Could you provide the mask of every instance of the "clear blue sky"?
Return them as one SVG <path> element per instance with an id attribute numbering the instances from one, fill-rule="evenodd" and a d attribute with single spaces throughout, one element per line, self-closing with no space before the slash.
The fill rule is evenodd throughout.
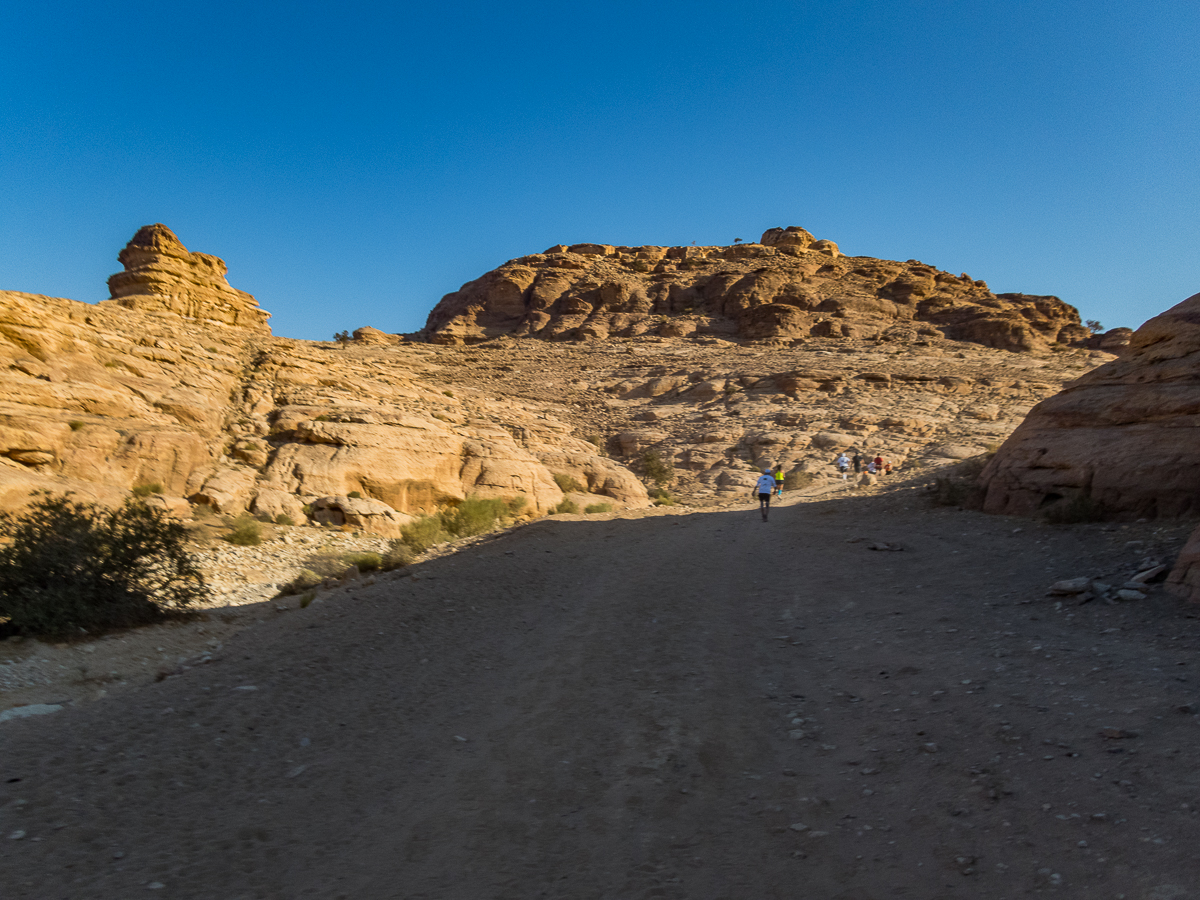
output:
<path id="1" fill-rule="evenodd" d="M 104 298 L 117 253 L 140 225 L 164 221 L 190 249 L 224 257 L 232 284 L 257 296 L 278 335 L 320 339 L 367 324 L 391 331 L 415 331 L 441 296 L 506 260 L 560 243 L 727 244 L 774 226 L 801 225 L 852 254 L 921 261 L 986 280 L 994 290 L 1058 295 L 1107 326 L 1135 325 L 1200 290 L 1200 8 L 1196 0 L 764 0 L 760 2 L 433 3 L 227 2 L 140 4 L 68 1 L 0 4 L 0 287 L 93 301 Z"/>

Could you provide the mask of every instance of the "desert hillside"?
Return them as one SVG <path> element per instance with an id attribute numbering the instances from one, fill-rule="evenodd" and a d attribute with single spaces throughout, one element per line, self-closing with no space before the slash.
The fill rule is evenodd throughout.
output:
<path id="1" fill-rule="evenodd" d="M 508 263 L 441 301 L 422 336 L 390 335 L 365 326 L 346 341 L 310 342 L 272 336 L 255 298 L 230 286 L 222 259 L 186 248 L 163 224 L 142 228 L 118 257 L 124 268 L 109 280 L 111 299 L 97 304 L 4 291 L 0 302 L 0 507 L 17 508 L 34 490 L 69 490 L 110 503 L 138 488 L 182 516 L 197 508 L 351 527 L 392 536 L 412 517 L 469 496 L 524 497 L 531 516 L 556 508 L 566 496 L 636 508 L 648 504 L 647 487 L 690 503 L 719 503 L 744 496 L 755 469 L 768 463 L 822 478 L 839 449 L 886 455 L 895 465 L 936 464 L 982 452 L 1007 437 L 1031 406 L 1112 355 L 1096 349 L 1073 308 L 1053 298 L 990 294 L 983 283 L 918 264 L 845 257 L 799 228 L 771 230 L 760 243 L 721 248 L 621 248 L 580 244 Z"/>

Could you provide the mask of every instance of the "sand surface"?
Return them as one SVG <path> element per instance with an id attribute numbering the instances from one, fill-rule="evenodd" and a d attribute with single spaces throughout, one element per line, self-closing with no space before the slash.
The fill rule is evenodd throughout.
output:
<path id="1" fill-rule="evenodd" d="M 1122 581 L 1145 555 L 1173 553 L 1190 526 L 1052 526 L 932 507 L 915 489 L 868 497 L 789 501 L 764 524 L 753 509 L 538 523 L 415 567 L 413 576 L 327 593 L 308 608 L 271 614 L 221 641 L 208 663 L 52 714 L 0 723 L 0 896 L 7 898 L 212 898 L 697 898 L 1011 898 L 1035 895 L 1171 900 L 1200 896 L 1200 762 L 1195 613 L 1155 589 L 1144 602 L 1077 604 L 1044 596 L 1050 582 L 1082 574 Z M 900 544 L 902 551 L 870 550 L 876 541 Z"/>

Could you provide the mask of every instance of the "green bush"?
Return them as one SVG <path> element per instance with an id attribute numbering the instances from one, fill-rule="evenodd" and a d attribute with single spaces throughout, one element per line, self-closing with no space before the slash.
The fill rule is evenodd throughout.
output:
<path id="1" fill-rule="evenodd" d="M 296 524 L 293 518 L 286 514 L 280 513 L 274 519 L 275 524 L 283 526 L 293 526 Z"/>
<path id="2" fill-rule="evenodd" d="M 551 510 L 551 514 L 574 514 L 579 512 L 579 506 L 568 498 L 564 498 L 558 505 Z"/>
<path id="3" fill-rule="evenodd" d="M 675 479 L 673 465 L 666 461 L 654 450 L 646 450 L 642 456 L 642 465 L 646 476 L 652 479 L 657 486 L 665 487 Z"/>
<path id="4" fill-rule="evenodd" d="M 133 497 L 144 498 L 154 494 L 163 492 L 163 486 L 159 482 L 154 482 L 135 486 L 132 490 Z"/>
<path id="5" fill-rule="evenodd" d="M 676 505 L 675 499 L 671 496 L 669 492 L 663 488 L 659 487 L 649 491 L 649 496 L 654 501 L 653 506 L 672 506 Z"/>
<path id="6" fill-rule="evenodd" d="M 72 431 L 77 431 L 85 427 L 86 423 L 81 420 L 72 420 L 67 423 Z"/>
<path id="7" fill-rule="evenodd" d="M 437 544 L 442 543 L 450 539 L 451 535 L 447 533 L 439 516 L 422 516 L 401 529 L 401 540 L 416 553 L 423 553 Z"/>
<path id="8" fill-rule="evenodd" d="M 507 513 L 508 505 L 504 500 L 493 498 L 487 499 L 473 496 L 465 499 L 456 507 L 441 511 L 440 516 L 445 530 L 455 537 L 467 537 L 483 533 L 494 527 L 495 523 Z"/>
<path id="9" fill-rule="evenodd" d="M 355 490 L 350 492 L 347 496 L 351 499 L 361 499 L 363 496 L 360 491 Z"/>
<path id="10" fill-rule="evenodd" d="M 224 537 L 227 542 L 240 546 L 255 546 L 261 543 L 262 537 L 261 526 L 258 520 L 248 515 L 244 515 L 235 521 L 229 534 Z"/>
<path id="11" fill-rule="evenodd" d="M 506 504 L 509 515 L 515 516 L 520 514 L 527 504 L 527 496 L 523 494 L 519 494 L 507 499 Z"/>
<path id="12" fill-rule="evenodd" d="M 560 473 L 553 473 L 553 479 L 556 484 L 563 493 L 569 493 L 573 492 L 580 493 L 586 493 L 586 488 L 579 483 L 574 477 L 568 474 Z"/>
<path id="13" fill-rule="evenodd" d="M 282 586 L 281 594 L 297 594 L 320 586 L 325 578 L 313 570 L 305 568 L 300 571 L 291 581 Z"/>
<path id="14" fill-rule="evenodd" d="M 187 528 L 135 499 L 114 510 L 71 501 L 69 497 L 45 495 L 34 501 L 24 514 L 0 513 L 0 534 L 12 540 L 0 550 L 0 619 L 26 635 L 64 636 L 77 632 L 139 625 L 159 621 L 208 596 L 203 577 L 185 548 Z"/>
<path id="15" fill-rule="evenodd" d="M 381 568 L 383 564 L 383 559 L 380 554 L 373 552 L 359 552 L 357 553 L 347 553 L 342 558 L 348 565 L 356 567 L 360 572 L 364 573 L 377 570 Z"/>
<path id="16" fill-rule="evenodd" d="M 415 554 L 412 548 L 401 539 L 393 540 L 383 559 L 382 568 L 386 571 L 407 567 L 414 560 Z"/>
<path id="17" fill-rule="evenodd" d="M 610 512 L 614 509 L 611 503 L 596 503 L 585 506 L 585 512 L 589 514 Z"/>

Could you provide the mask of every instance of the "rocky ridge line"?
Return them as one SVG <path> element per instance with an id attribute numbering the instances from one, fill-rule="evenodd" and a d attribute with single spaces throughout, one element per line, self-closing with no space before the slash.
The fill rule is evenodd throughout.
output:
<path id="1" fill-rule="evenodd" d="M 591 340 L 652 334 L 666 337 L 709 336 L 771 342 L 801 342 L 812 337 L 911 342 L 922 338 L 946 338 L 1014 351 L 1044 350 L 1053 344 L 1083 346 L 1092 338 L 1075 308 L 1052 296 L 992 293 L 985 282 L 945 272 L 915 260 L 904 262 L 842 255 L 834 241 L 818 240 L 801 227 L 768 229 L 758 243 L 705 247 L 622 247 L 599 244 L 556 245 L 541 253 L 515 259 L 448 294 L 431 312 L 422 336 L 437 344 L 471 343 L 502 335 L 533 336 L 554 340 Z M 1106 349 L 1116 349 L 1120 342 L 1114 337 Z"/>

